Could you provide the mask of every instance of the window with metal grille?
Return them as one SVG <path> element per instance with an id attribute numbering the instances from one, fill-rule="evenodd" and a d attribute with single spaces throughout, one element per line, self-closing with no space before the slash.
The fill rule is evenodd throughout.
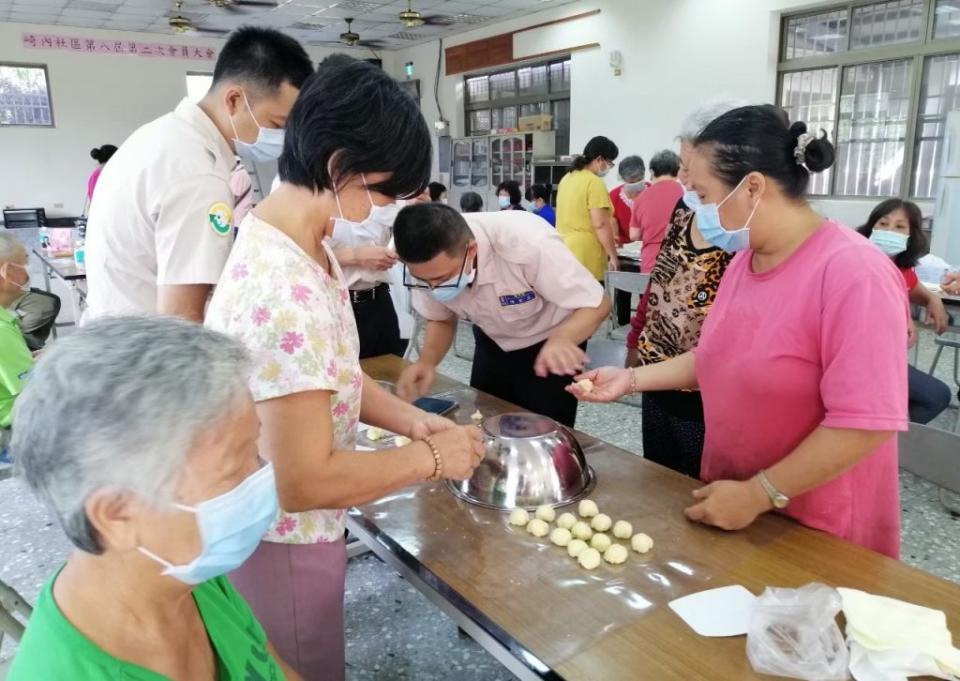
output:
<path id="1" fill-rule="evenodd" d="M 46 67 L 42 65 L 33 65 L 6 63 L 0 63 L 0 126 L 27 126 L 54 127 Z"/>
<path id="2" fill-rule="evenodd" d="M 535 115 L 553 115 L 553 127 L 556 132 L 556 155 L 569 154 L 570 100 L 571 66 L 569 57 L 563 57 L 552 61 L 498 70 L 483 74 L 472 74 L 464 77 L 466 135 L 486 135 L 497 131 L 515 129 L 521 117 Z"/>
<path id="3" fill-rule="evenodd" d="M 812 130 L 824 129 L 837 148 L 837 159 L 831 171 L 813 177 L 810 193 L 839 196 L 892 196 L 926 198 L 934 196 L 947 112 L 960 109 L 960 0 L 887 0 L 869 3 L 859 0 L 834 7 L 782 17 L 777 100 L 793 120 L 804 120 Z"/>

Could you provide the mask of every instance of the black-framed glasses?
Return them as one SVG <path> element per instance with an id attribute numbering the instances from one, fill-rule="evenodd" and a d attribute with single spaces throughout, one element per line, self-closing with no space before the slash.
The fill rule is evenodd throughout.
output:
<path id="1" fill-rule="evenodd" d="M 456 282 L 452 283 L 444 283 L 436 285 L 432 285 L 427 282 L 418 279 L 409 274 L 406 264 L 403 265 L 403 277 L 402 281 L 404 286 L 411 289 L 424 289 L 428 290 L 450 288 L 458 288 L 462 280 L 469 248 L 467 248 L 464 253 L 462 262 Z"/>

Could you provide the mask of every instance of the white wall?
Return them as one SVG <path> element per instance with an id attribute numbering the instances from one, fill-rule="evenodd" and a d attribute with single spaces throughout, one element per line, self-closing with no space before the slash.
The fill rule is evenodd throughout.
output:
<path id="1" fill-rule="evenodd" d="M 43 32 L 74 36 L 196 45 L 218 49 L 223 41 L 186 39 L 178 37 L 76 28 L 0 23 L 0 61 L 47 64 L 55 128 L 0 127 L 0 206 L 45 207 L 49 215 L 78 215 L 83 208 L 87 179 L 95 164 L 88 154 L 91 148 L 107 143 L 118 145 L 137 127 L 173 109 L 186 94 L 185 76 L 187 72 L 212 72 L 214 63 L 210 61 L 141 58 L 23 49 L 20 36 L 24 32 Z M 315 62 L 338 50 L 308 47 L 308 51 Z M 392 66 L 391 56 L 384 54 L 384 67 Z"/>
<path id="2" fill-rule="evenodd" d="M 647 159 L 658 150 L 673 147 L 682 120 L 687 113 L 712 99 L 735 98 L 757 103 L 774 101 L 776 86 L 776 63 L 780 12 L 824 3 L 807 0 L 585 0 L 452 37 L 443 44 L 447 47 L 600 8 L 596 35 L 583 36 L 582 43 L 599 42 L 601 47 L 572 53 L 571 150 L 579 150 L 592 135 L 606 135 L 617 143 L 623 155 L 638 153 Z M 424 114 L 431 125 L 437 117 L 433 86 L 437 59 L 437 41 L 394 53 L 395 76 L 401 79 L 404 62 L 414 61 L 415 77 L 420 78 Z M 444 115 L 452 124 L 452 136 L 464 134 L 462 74 L 440 77 L 439 96 Z M 874 201 L 840 199 L 818 202 L 818 209 L 851 225 L 864 221 Z M 609 52 L 617 49 L 623 54 L 622 76 L 615 76 L 609 64 Z"/>

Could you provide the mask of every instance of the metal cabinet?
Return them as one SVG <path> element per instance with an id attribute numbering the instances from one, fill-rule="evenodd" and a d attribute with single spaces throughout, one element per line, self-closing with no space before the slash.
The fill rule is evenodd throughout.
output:
<path id="1" fill-rule="evenodd" d="M 484 201 L 484 210 L 493 210 L 496 206 L 496 188 L 502 181 L 515 180 L 523 190 L 534 182 L 534 161 L 555 157 L 555 132 L 526 132 L 454 139 L 451 163 L 451 186 L 449 190 L 450 204 L 459 208 L 459 199 L 465 193 L 471 191 L 480 194 Z"/>

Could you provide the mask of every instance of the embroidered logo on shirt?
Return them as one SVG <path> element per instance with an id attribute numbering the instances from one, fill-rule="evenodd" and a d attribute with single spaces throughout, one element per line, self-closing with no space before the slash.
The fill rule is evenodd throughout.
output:
<path id="1" fill-rule="evenodd" d="M 503 307 L 523 304 L 532 301 L 538 296 L 534 291 L 529 290 L 518 294 L 510 294 L 499 296 L 500 305 Z"/>
<path id="2" fill-rule="evenodd" d="M 210 206 L 208 213 L 208 220 L 214 232 L 220 236 L 226 236 L 230 234 L 232 230 L 232 223 L 233 213 L 231 207 L 222 202 L 217 202 Z"/>

